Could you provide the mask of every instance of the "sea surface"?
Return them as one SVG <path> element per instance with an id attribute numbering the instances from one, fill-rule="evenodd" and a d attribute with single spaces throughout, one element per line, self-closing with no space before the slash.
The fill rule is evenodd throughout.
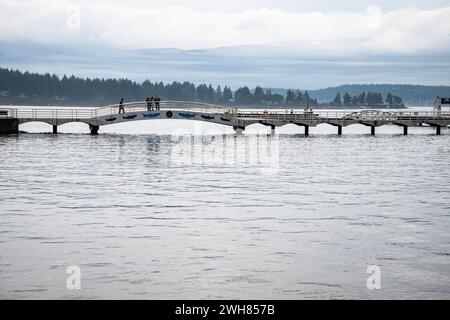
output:
<path id="1" fill-rule="evenodd" d="M 413 299 L 450 298 L 450 129 L 443 129 L 440 137 L 429 127 L 410 128 L 409 136 L 402 136 L 402 127 L 388 126 L 377 128 L 376 136 L 370 136 L 368 127 L 356 125 L 344 128 L 342 137 L 333 126 L 322 125 L 310 129 L 310 137 L 303 136 L 303 128 L 290 125 L 280 128 L 272 136 L 268 127 L 252 125 L 240 136 L 227 127 L 184 120 L 150 120 L 101 127 L 98 135 L 90 136 L 87 124 L 74 123 L 61 126 L 58 134 L 50 134 L 51 126 L 39 122 L 20 125 L 21 135 L 0 136 L 0 297 L 4 299 L 313 299 Z M 373 275 L 367 272 L 369 265 L 379 268 L 380 288 L 369 289 L 367 279 Z M 80 271 L 80 290 L 67 285 L 74 267 Z"/>

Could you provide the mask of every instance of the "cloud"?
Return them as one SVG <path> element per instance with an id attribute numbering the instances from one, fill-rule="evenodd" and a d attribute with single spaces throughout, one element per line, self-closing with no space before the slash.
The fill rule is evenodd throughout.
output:
<path id="1" fill-rule="evenodd" d="M 205 6 L 194 5 L 195 0 L 154 0 L 150 2 L 141 0 L 119 1 L 57 0 L 0 0 L 0 65 L 39 72 L 74 73 L 81 76 L 126 76 L 136 80 L 150 79 L 167 81 L 186 80 L 236 86 L 243 85 L 255 85 L 312 88 L 347 83 L 382 83 L 391 82 L 425 84 L 449 84 L 450 54 L 450 7 L 430 7 L 426 10 L 415 7 L 407 7 L 385 10 L 386 6 L 367 5 L 369 1 L 353 1 L 367 6 L 332 10 L 333 6 L 325 10 L 301 11 L 275 4 L 288 1 L 292 6 L 299 1 L 277 0 L 252 1 L 260 4 L 234 7 L 230 5 L 238 1 L 212 0 Z M 201 50 L 133 50 L 145 48 L 205 49 Z M 222 4 L 214 6 L 217 1 Z"/>
<path id="2" fill-rule="evenodd" d="M 16 42 L 26 42 L 82 46 L 108 46 L 127 49 L 172 47 L 186 49 L 220 47 L 242 45 L 280 45 L 294 47 L 300 54 L 340 56 L 364 54 L 392 54 L 417 55 L 425 53 L 450 52 L 450 7 L 421 10 L 411 7 L 385 12 L 375 5 L 362 12 L 298 12 L 274 9 L 246 9 L 238 11 L 228 11 L 224 9 L 202 9 L 184 6 L 150 6 L 138 1 L 131 5 L 124 5 L 117 2 L 89 1 L 73 2 L 69 1 L 39 0 L 11 1 L 6 0 L 0 3 L 0 41 Z"/>

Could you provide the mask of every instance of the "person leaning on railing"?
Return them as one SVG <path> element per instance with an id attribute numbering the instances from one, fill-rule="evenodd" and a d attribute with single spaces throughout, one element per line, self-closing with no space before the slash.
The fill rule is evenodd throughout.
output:
<path id="1" fill-rule="evenodd" d="M 160 103 L 161 99 L 157 94 L 155 98 L 154 97 L 155 104 L 155 108 L 156 110 L 160 110 Z"/>
<path id="2" fill-rule="evenodd" d="M 154 97 L 152 96 L 149 98 L 148 96 L 145 101 L 147 102 L 147 111 L 152 111 L 153 109 L 153 105 Z"/>

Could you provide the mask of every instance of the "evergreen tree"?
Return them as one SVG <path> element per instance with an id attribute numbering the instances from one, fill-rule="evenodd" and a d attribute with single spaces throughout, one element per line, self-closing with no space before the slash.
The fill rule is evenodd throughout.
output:
<path id="1" fill-rule="evenodd" d="M 246 86 L 238 89 L 235 93 L 235 101 L 239 104 L 252 104 L 253 102 L 253 96 L 248 87 Z"/>
<path id="2" fill-rule="evenodd" d="M 396 95 L 393 95 L 393 105 L 398 106 L 403 106 L 403 103 L 402 98 Z"/>
<path id="3" fill-rule="evenodd" d="M 303 95 L 304 104 L 309 107 L 311 106 L 311 100 L 309 94 L 308 90 L 307 92 L 306 90 Z"/>
<path id="4" fill-rule="evenodd" d="M 269 102 L 267 103 L 273 104 L 272 97 L 272 93 L 270 89 L 267 89 L 265 92 L 264 97 L 264 101 Z"/>
<path id="5" fill-rule="evenodd" d="M 283 103 L 284 101 L 284 96 L 280 94 L 273 94 L 271 97 L 272 104 L 279 105 Z"/>
<path id="6" fill-rule="evenodd" d="M 342 102 L 340 93 L 338 92 L 336 96 L 333 101 L 333 104 L 337 106 L 342 106 Z"/>
<path id="7" fill-rule="evenodd" d="M 358 104 L 363 105 L 365 105 L 367 102 L 366 97 L 366 93 L 363 91 L 358 97 Z"/>
<path id="8" fill-rule="evenodd" d="M 204 84 L 202 84 L 197 87 L 197 95 L 199 100 L 203 102 L 207 102 L 209 98 L 209 92 L 208 87 Z"/>
<path id="9" fill-rule="evenodd" d="M 291 105 L 294 104 L 296 99 L 296 95 L 294 90 L 289 89 L 287 92 L 286 97 L 286 103 L 287 105 Z"/>
<path id="10" fill-rule="evenodd" d="M 350 106 L 352 101 L 351 96 L 347 93 L 349 92 L 345 92 L 344 96 L 343 97 L 343 105 L 346 106 Z"/>
<path id="11" fill-rule="evenodd" d="M 366 95 L 366 103 L 369 105 L 373 105 L 374 103 L 374 98 L 372 92 L 369 91 Z"/>
<path id="12" fill-rule="evenodd" d="M 263 89 L 259 86 L 258 85 L 255 89 L 254 94 L 254 103 L 259 104 L 260 104 L 264 101 L 265 97 L 265 95 Z"/>
<path id="13" fill-rule="evenodd" d="M 182 97 L 181 99 L 185 101 L 194 101 L 198 100 L 196 89 L 195 85 L 189 82 L 185 81 L 182 85 L 181 87 Z"/>
<path id="14" fill-rule="evenodd" d="M 295 101 L 297 105 L 301 105 L 305 104 L 306 106 L 306 100 L 301 91 L 299 90 L 297 90 L 296 95 Z"/>
<path id="15" fill-rule="evenodd" d="M 208 87 L 208 102 L 214 103 L 215 101 L 216 103 L 216 96 L 215 91 L 211 84 Z"/>
<path id="16" fill-rule="evenodd" d="M 379 93 L 376 93 L 368 92 L 366 96 L 366 100 L 368 105 L 371 106 L 382 105 L 384 102 L 383 96 Z"/>
<path id="17" fill-rule="evenodd" d="M 386 104 L 389 104 L 387 105 L 392 106 L 394 104 L 393 95 L 389 92 L 386 97 L 386 101 L 385 99 Z"/>
<path id="18" fill-rule="evenodd" d="M 220 85 L 218 85 L 215 91 L 217 101 L 219 102 L 223 102 L 223 95 L 222 90 Z"/>
<path id="19" fill-rule="evenodd" d="M 233 98 L 233 94 L 230 88 L 226 86 L 225 85 L 223 92 L 223 101 L 226 103 L 230 102 Z"/>

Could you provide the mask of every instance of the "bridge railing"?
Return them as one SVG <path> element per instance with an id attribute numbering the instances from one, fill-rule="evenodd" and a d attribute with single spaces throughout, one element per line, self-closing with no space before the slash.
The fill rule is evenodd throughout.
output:
<path id="1" fill-rule="evenodd" d="M 73 120 L 86 119 L 90 119 L 95 117 L 95 110 L 86 108 L 81 109 L 61 108 L 58 109 L 36 108 L 29 109 L 25 108 L 18 108 L 13 111 L 16 118 L 23 119 L 32 119 L 36 120 L 45 119 L 66 119 Z"/>
<path id="2" fill-rule="evenodd" d="M 239 118 L 251 119 L 264 120 L 276 120 L 285 121 L 306 120 L 310 120 L 317 119 L 318 114 L 314 112 L 306 112 L 288 111 L 290 112 L 280 111 L 249 111 L 242 109 L 237 109 L 239 110 L 234 110 L 230 112 L 230 116 L 235 116 Z"/>
<path id="3" fill-rule="evenodd" d="M 376 110 L 350 111 L 326 111 L 322 110 L 306 111 L 300 110 L 298 109 L 269 111 L 265 110 L 257 111 L 251 110 L 239 109 L 237 112 L 237 117 L 244 118 L 278 120 L 286 121 L 315 120 L 346 120 L 369 121 L 399 121 L 418 120 L 422 121 L 431 120 L 450 120 L 450 112 L 420 111 L 384 111 Z"/>
<path id="4" fill-rule="evenodd" d="M 228 115 L 232 117 L 263 120 L 265 119 L 272 120 L 292 121 L 311 120 L 341 120 L 376 121 L 381 120 L 398 121 L 419 120 L 417 121 L 438 120 L 450 120 L 450 112 L 444 111 L 376 110 L 321 110 L 305 111 L 301 109 L 240 109 L 233 107 L 228 107 L 205 103 L 198 102 L 178 101 L 161 101 L 159 104 L 159 110 L 176 109 L 190 111 L 221 114 Z M 0 107 L 0 118 L 17 118 L 37 120 L 42 119 L 62 119 L 71 120 L 94 119 L 99 117 L 113 115 L 119 113 L 119 103 L 105 107 L 95 108 L 14 108 Z M 139 102 L 123 103 L 124 112 L 138 112 L 147 111 L 150 109 L 156 110 L 156 106 L 155 102 L 148 106 L 146 101 Z"/>
<path id="5" fill-rule="evenodd" d="M 0 119 L 3 118 L 17 118 L 17 109 L 9 108 L 0 108 Z"/>
<path id="6" fill-rule="evenodd" d="M 418 120 L 422 121 L 431 120 L 446 120 L 450 119 L 450 112 L 434 111 L 392 111 L 370 110 L 363 110 L 349 113 L 342 118 L 347 119 L 365 121 L 363 120 L 373 121 L 411 121 Z"/>
<path id="7" fill-rule="evenodd" d="M 124 112 L 138 112 L 149 111 L 151 110 L 156 111 L 156 107 L 160 110 L 177 109 L 188 111 L 192 111 L 210 113 L 224 113 L 232 108 L 210 104 L 198 102 L 176 101 L 162 101 L 158 103 L 154 102 L 148 103 L 144 101 L 140 102 L 123 103 L 123 108 Z M 95 117 L 109 116 L 110 115 L 118 114 L 120 109 L 120 104 L 111 105 L 95 109 Z"/>

